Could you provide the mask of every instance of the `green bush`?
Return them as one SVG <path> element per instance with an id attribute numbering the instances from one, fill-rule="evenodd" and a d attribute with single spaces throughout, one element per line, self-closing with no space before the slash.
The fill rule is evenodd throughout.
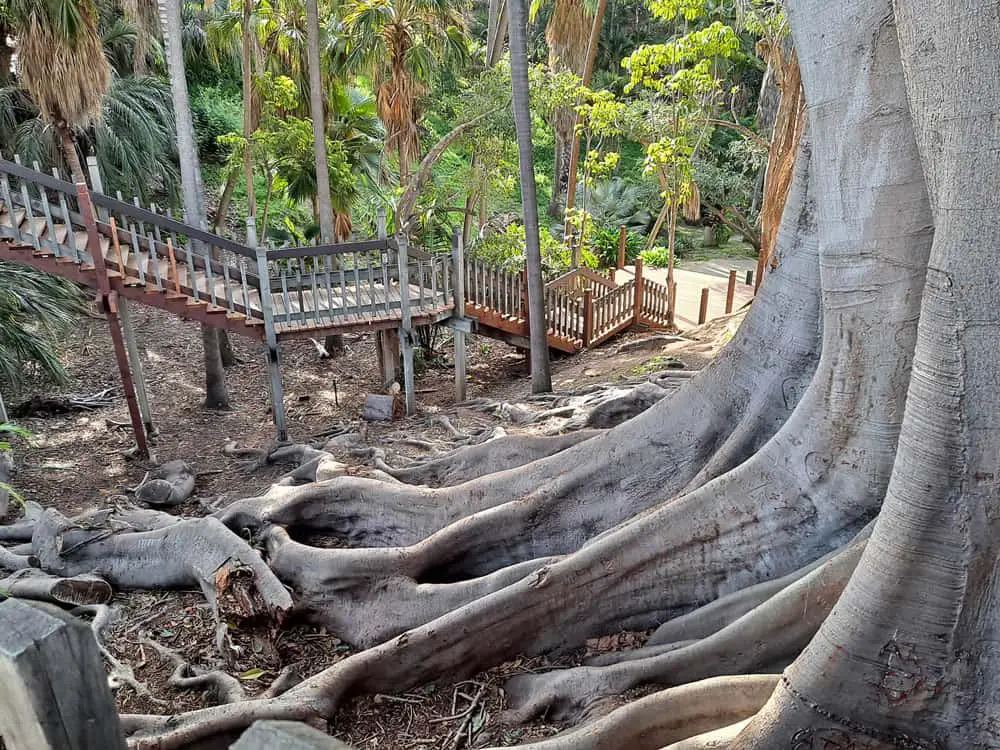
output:
<path id="1" fill-rule="evenodd" d="M 522 224 L 511 224 L 504 231 L 489 234 L 470 248 L 470 255 L 491 265 L 509 271 L 519 271 L 524 268 L 525 232 Z M 540 240 L 543 274 L 547 279 L 569 270 L 571 263 L 571 254 L 568 248 L 544 227 L 540 227 Z M 593 254 L 585 250 L 582 259 L 584 265 L 593 266 L 596 262 Z"/>
<path id="2" fill-rule="evenodd" d="M 228 149 L 218 143 L 218 138 L 232 132 L 242 132 L 243 124 L 242 105 L 240 99 L 229 88 L 206 86 L 200 86 L 192 89 L 191 104 L 197 144 L 200 158 L 206 162 L 222 163 L 228 157 Z"/>
<path id="3" fill-rule="evenodd" d="M 669 263 L 669 253 L 667 246 L 655 246 L 640 253 L 644 264 L 652 267 L 661 268 L 667 267 Z M 686 253 L 694 248 L 692 241 L 688 235 L 678 232 L 675 239 L 675 260 L 683 258 Z"/>
<path id="4" fill-rule="evenodd" d="M 593 252 L 597 259 L 598 267 L 603 268 L 616 267 L 618 259 L 619 237 L 619 229 L 610 226 L 601 228 L 595 232 L 592 243 L 593 247 Z M 644 240 L 639 234 L 629 231 L 626 235 L 626 246 L 625 255 L 626 265 L 632 265 L 642 251 Z"/>

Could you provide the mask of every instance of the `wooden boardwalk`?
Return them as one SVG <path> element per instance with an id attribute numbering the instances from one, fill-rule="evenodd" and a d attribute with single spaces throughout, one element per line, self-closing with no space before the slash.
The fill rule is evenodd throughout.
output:
<path id="1" fill-rule="evenodd" d="M 462 332 L 475 331 L 528 349 L 529 325 L 524 274 L 495 268 L 474 258 L 466 262 L 459 245 L 453 254 L 430 254 L 408 246 L 403 236 L 332 245 L 275 248 L 253 247 L 193 227 L 155 209 L 102 194 L 94 162 L 91 173 L 93 187 L 73 184 L 15 161 L 0 160 L 0 259 L 25 264 L 95 289 L 103 311 L 108 314 L 127 397 L 139 401 L 133 412 L 133 427 L 151 424 L 143 394 L 141 368 L 124 304 L 127 299 L 165 310 L 177 316 L 266 342 L 275 414 L 281 440 L 285 435 L 281 397 L 279 341 L 347 332 L 382 332 L 379 349 L 384 374 L 394 373 L 401 340 L 409 406 L 412 410 L 412 332 L 415 327 L 446 323 Z M 611 278 L 583 268 L 549 282 L 544 293 L 548 346 L 568 354 L 599 344 L 636 323 L 662 327 L 670 324 L 667 288 L 643 279 L 640 266 L 634 278 L 621 284 Z"/>

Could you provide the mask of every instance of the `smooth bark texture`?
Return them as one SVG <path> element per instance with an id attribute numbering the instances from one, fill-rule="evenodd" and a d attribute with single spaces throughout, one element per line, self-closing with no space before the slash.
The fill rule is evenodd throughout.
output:
<path id="1" fill-rule="evenodd" d="M 321 240 L 323 244 L 334 243 L 334 219 L 331 196 L 328 161 L 326 150 L 326 118 L 324 113 L 319 40 L 318 0 L 306 0 L 306 24 L 310 105 L 316 163 L 317 199 Z"/>
<path id="2" fill-rule="evenodd" d="M 527 283 L 532 393 L 548 392 L 552 389 L 547 340 L 547 330 L 542 273 L 537 200 L 533 158 L 526 39 L 527 15 L 525 11 L 526 0 L 508 0 L 510 19 L 509 31 L 513 98 L 512 102 L 517 138 L 520 172 L 522 206 L 526 239 L 525 260 L 527 272 Z"/>
<path id="3" fill-rule="evenodd" d="M 849 3 L 836 9 L 824 3 L 799 3 L 792 19 L 799 35 L 820 28 L 854 50 L 862 34 L 891 50 L 895 46 L 897 22 L 909 103 L 893 100 L 912 116 L 931 204 L 935 231 L 906 411 L 896 463 L 883 508 L 867 550 L 842 599 L 805 652 L 788 671 L 774 697 L 734 745 L 741 748 L 836 741 L 851 747 L 996 747 L 1000 738 L 995 721 L 998 693 L 998 620 L 997 461 L 1000 365 L 995 344 L 1000 323 L 996 299 L 997 271 L 987 248 L 996 247 L 1000 176 L 995 164 L 983 169 L 982 154 L 995 154 L 1000 143 L 994 121 L 1000 102 L 995 50 L 1000 23 L 995 2 L 904 0 L 895 3 L 895 23 L 888 3 Z M 831 81 L 828 66 L 803 66 L 810 95 Z"/>
<path id="4" fill-rule="evenodd" d="M 181 42 L 182 36 L 182 22 L 180 0 L 159 0 L 159 9 L 165 56 L 169 73 L 181 175 L 184 214 L 186 222 L 204 231 L 206 224 L 201 176 Z M 205 407 L 212 409 L 230 409 L 228 392 L 217 330 L 202 324 L 202 335 L 206 388 Z"/>

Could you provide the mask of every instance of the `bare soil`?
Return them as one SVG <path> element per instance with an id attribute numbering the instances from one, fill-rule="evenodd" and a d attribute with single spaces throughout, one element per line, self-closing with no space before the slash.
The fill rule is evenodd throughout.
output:
<path id="1" fill-rule="evenodd" d="M 285 468 L 272 466 L 249 472 L 244 463 L 223 454 L 222 447 L 230 440 L 247 447 L 265 447 L 274 436 L 262 349 L 258 342 L 233 337 L 234 349 L 243 362 L 227 372 L 233 411 L 215 412 L 202 409 L 201 341 L 198 327 L 151 308 L 133 309 L 157 434 L 152 444 L 157 462 L 185 459 L 199 471 L 194 499 L 176 511 L 190 516 L 204 513 L 203 502 L 222 502 L 260 494 Z M 223 669 L 240 678 L 249 695 L 260 693 L 286 667 L 305 677 L 348 656 L 352 649 L 329 633 L 304 623 L 288 622 L 281 630 L 230 622 L 222 654 L 217 648 L 213 617 L 200 592 L 123 592 L 114 599 L 120 615 L 106 636 L 110 653 L 134 669 L 136 679 L 148 688 L 148 696 L 122 685 L 115 693 L 124 713 L 174 713 L 207 705 L 213 696 L 178 692 L 167 684 L 174 667 L 147 644 L 151 639 L 173 650 L 193 664 Z M 10 406 L 36 395 L 89 394 L 116 387 L 113 405 L 96 410 L 18 420 L 33 436 L 16 447 L 17 472 L 13 480 L 25 499 L 72 514 L 114 502 L 139 483 L 153 464 L 127 457 L 133 442 L 105 321 L 83 316 L 61 350 L 72 381 L 59 390 L 38 382 L 25 382 L 19 394 L 4 394 Z M 497 720 L 504 708 L 503 679 L 519 671 L 572 664 L 589 654 L 635 647 L 645 641 L 646 633 L 625 633 L 592 640 L 585 649 L 556 661 L 518 659 L 464 682 L 435 684 L 398 696 L 368 696 L 351 701 L 330 731 L 359 749 L 420 750 L 511 745 L 558 731 L 544 722 L 525 727 L 505 727 Z M 419 366 L 416 384 L 420 414 L 394 423 L 365 425 L 359 418 L 366 394 L 379 389 L 373 336 L 349 337 L 343 357 L 321 361 L 310 341 L 283 343 L 285 400 L 291 435 L 298 442 L 337 426 L 366 429 L 368 443 L 414 457 L 421 450 L 394 440 L 428 432 L 428 414 L 445 413 L 458 429 L 480 429 L 499 419 L 454 404 L 450 341 L 445 336 L 434 359 Z M 622 344 L 649 334 L 632 331 L 596 350 L 553 360 L 553 383 L 556 390 L 573 390 L 589 384 L 633 378 L 677 359 L 690 369 L 704 366 L 733 333 L 742 316 L 733 316 L 688 333 L 689 341 L 621 351 Z M 526 362 L 513 348 L 489 339 L 473 337 L 469 349 L 469 399 L 517 400 L 526 396 L 530 386 Z"/>

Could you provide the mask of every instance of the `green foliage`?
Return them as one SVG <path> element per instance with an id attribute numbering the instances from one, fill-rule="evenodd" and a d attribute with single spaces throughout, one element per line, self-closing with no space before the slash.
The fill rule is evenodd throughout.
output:
<path id="1" fill-rule="evenodd" d="M 492 233 L 475 243 L 470 250 L 471 255 L 492 265 L 508 271 L 517 272 L 525 267 L 525 232 L 523 224 L 511 224 L 502 232 Z M 564 244 L 555 238 L 551 233 L 540 227 L 540 239 L 543 274 L 547 279 L 568 271 L 571 263 L 571 254 Z M 597 265 L 592 255 L 584 260 L 590 260 L 589 265 Z"/>
<path id="2" fill-rule="evenodd" d="M 591 241 L 591 247 L 600 268 L 606 268 L 615 267 L 617 263 L 619 250 L 619 231 L 617 227 L 606 226 L 598 229 L 594 232 Z M 626 232 L 626 249 L 625 256 L 627 265 L 631 265 L 642 251 L 645 242 L 642 236 L 633 232 Z"/>
<path id="3" fill-rule="evenodd" d="M 598 226 L 616 227 L 624 225 L 633 233 L 646 234 L 652 227 L 655 217 L 649 207 L 656 201 L 657 190 L 649 184 L 639 184 L 617 177 L 607 181 L 602 181 L 578 191 L 577 205 L 586 205 L 589 212 Z"/>
<path id="4" fill-rule="evenodd" d="M 56 351 L 59 338 L 75 321 L 75 315 L 83 309 L 83 296 L 77 287 L 61 278 L 42 273 L 23 265 L 0 262 L 0 379 L 10 386 L 17 386 L 24 378 L 26 368 L 32 368 L 56 382 L 63 382 L 66 375 Z"/>
<path id="5" fill-rule="evenodd" d="M 191 106 L 200 159 L 204 162 L 221 163 L 227 158 L 229 150 L 220 143 L 219 139 L 226 134 L 239 131 L 242 127 L 243 112 L 240 94 L 230 86 L 209 86 L 192 86 L 191 93 Z"/>

